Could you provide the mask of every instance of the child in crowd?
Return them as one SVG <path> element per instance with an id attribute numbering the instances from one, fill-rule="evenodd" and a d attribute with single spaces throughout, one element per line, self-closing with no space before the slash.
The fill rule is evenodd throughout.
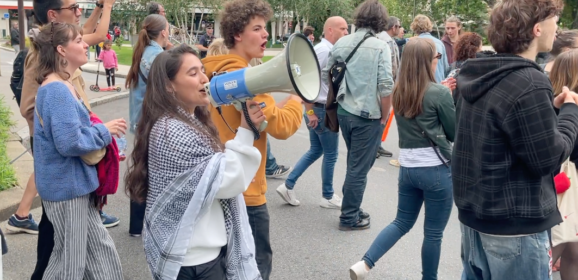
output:
<path id="1" fill-rule="evenodd" d="M 103 63 L 105 70 L 107 79 L 107 83 L 109 88 L 115 88 L 115 71 L 118 71 L 118 59 L 116 53 L 112 48 L 112 40 L 106 40 L 103 45 L 103 49 L 100 53 L 99 58 Z"/>

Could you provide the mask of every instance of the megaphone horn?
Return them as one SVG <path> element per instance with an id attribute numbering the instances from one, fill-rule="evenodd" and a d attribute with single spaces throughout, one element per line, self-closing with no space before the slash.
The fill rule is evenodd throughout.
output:
<path id="1" fill-rule="evenodd" d="M 215 76 L 211 79 L 210 83 L 205 83 L 205 89 L 213 106 L 217 107 L 222 105 L 233 104 L 238 108 L 238 104 L 259 94 L 274 92 L 282 92 L 297 95 L 306 102 L 313 103 L 318 96 L 321 86 L 320 67 L 314 49 L 305 36 L 300 33 L 291 35 L 283 52 L 267 62 L 257 66 L 243 69 Z"/>

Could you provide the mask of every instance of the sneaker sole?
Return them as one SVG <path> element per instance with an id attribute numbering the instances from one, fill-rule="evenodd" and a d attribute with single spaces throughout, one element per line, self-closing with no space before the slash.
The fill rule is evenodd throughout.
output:
<path id="1" fill-rule="evenodd" d="M 109 228 L 114 227 L 118 225 L 119 225 L 120 221 L 119 219 L 118 221 L 117 221 L 113 223 L 107 224 L 103 224 L 105 228 Z"/>
<path id="2" fill-rule="evenodd" d="M 329 209 L 341 209 L 341 206 L 333 205 L 326 205 L 320 204 L 321 209 L 322 208 Z"/>
<path id="3" fill-rule="evenodd" d="M 278 174 L 266 175 L 266 178 L 277 178 L 282 177 L 288 174 L 292 171 L 292 167 L 289 167 L 289 168 L 286 172 Z"/>
<path id="4" fill-rule="evenodd" d="M 358 280 L 357 274 L 351 269 L 349 269 L 350 275 L 351 280 Z"/>
<path id="5" fill-rule="evenodd" d="M 352 231 L 365 230 L 370 228 L 370 224 L 364 227 L 345 227 L 340 225 L 339 228 L 339 230 L 344 231 Z"/>
<path id="6" fill-rule="evenodd" d="M 23 228 L 16 227 L 9 224 L 7 224 L 6 227 L 7 230 L 13 233 L 17 233 L 22 232 L 35 235 L 38 235 L 38 231 L 35 231 Z"/>
<path id="7" fill-rule="evenodd" d="M 292 206 L 299 206 L 299 204 L 295 205 L 295 204 L 290 203 L 290 201 L 284 194 L 284 193 L 278 190 L 276 190 L 276 191 L 284 201 L 288 204 Z"/>

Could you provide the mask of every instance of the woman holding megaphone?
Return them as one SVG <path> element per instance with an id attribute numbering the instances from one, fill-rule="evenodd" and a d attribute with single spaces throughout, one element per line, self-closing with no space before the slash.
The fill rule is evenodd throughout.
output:
<path id="1" fill-rule="evenodd" d="M 142 109 L 142 115 L 138 123 L 132 161 L 126 179 L 126 188 L 132 200 L 146 203 L 145 222 L 143 240 L 147 260 L 154 279 L 227 279 L 226 275 L 235 275 L 235 279 L 261 279 L 255 259 L 255 247 L 242 193 L 248 188 L 260 165 L 261 155 L 258 149 L 253 147 L 253 133 L 243 117 L 234 139 L 221 144 L 218 132 L 211 119 L 208 107 L 210 102 L 203 85 L 209 81 L 197 53 L 188 45 L 181 45 L 157 56 L 151 67 Z M 257 126 L 266 119 L 257 102 L 247 101 L 250 120 Z"/>

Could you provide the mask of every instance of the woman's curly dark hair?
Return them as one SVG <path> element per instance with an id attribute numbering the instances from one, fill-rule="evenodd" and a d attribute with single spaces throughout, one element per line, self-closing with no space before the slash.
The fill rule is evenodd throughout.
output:
<path id="1" fill-rule="evenodd" d="M 243 32 L 245 28 L 254 17 L 263 17 L 267 21 L 270 19 L 273 13 L 272 9 L 269 3 L 261 0 L 234 0 L 236 1 L 231 1 L 225 4 L 224 8 L 220 16 L 221 16 L 220 30 L 226 46 L 232 49 L 235 45 L 235 36 Z"/>
<path id="2" fill-rule="evenodd" d="M 476 54 L 479 50 L 482 43 L 482 38 L 479 34 L 471 32 L 467 32 L 462 34 L 454 46 L 455 58 L 456 61 L 464 61 L 471 58 L 475 58 Z"/>
<path id="3" fill-rule="evenodd" d="M 388 15 L 386 7 L 377 0 L 367 0 L 358 6 L 354 15 L 354 25 L 358 28 L 367 28 L 377 33 L 387 30 L 388 19 Z"/>

